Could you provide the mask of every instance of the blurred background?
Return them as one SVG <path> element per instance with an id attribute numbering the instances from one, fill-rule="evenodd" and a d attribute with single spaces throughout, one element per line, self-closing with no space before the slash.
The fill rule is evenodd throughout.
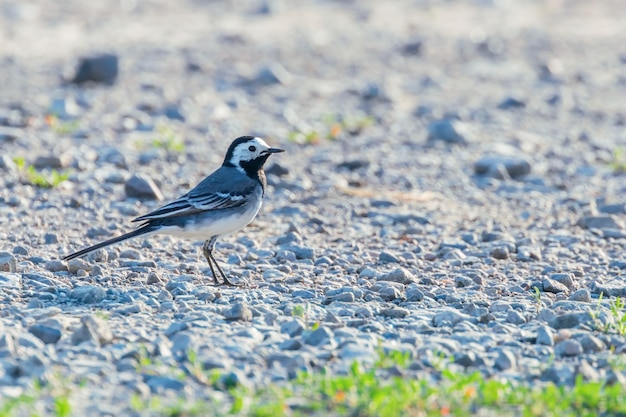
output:
<path id="1" fill-rule="evenodd" d="M 451 188 L 433 179 L 457 169 L 462 177 L 485 152 L 532 157 L 528 167 L 517 174 L 555 174 L 541 180 L 559 188 L 572 177 L 595 167 L 621 163 L 626 115 L 626 38 L 623 24 L 626 12 L 620 1 L 539 0 L 522 2 L 501 0 L 449 1 L 405 0 L 389 1 L 159 1 L 4 1 L 0 1 L 0 144 L 10 157 L 26 158 L 26 164 L 41 156 L 38 169 L 71 167 L 79 172 L 89 170 L 89 161 L 103 160 L 127 167 L 137 162 L 199 160 L 208 164 L 218 164 L 228 143 L 240 134 L 257 134 L 276 144 L 298 147 L 302 159 L 285 162 L 293 172 L 301 161 L 331 159 L 335 164 L 348 163 L 348 185 L 359 185 L 361 167 L 372 172 L 369 183 L 401 190 Z M 195 171 L 176 171 L 174 177 L 200 179 L 206 172 L 198 166 Z M 179 186 L 168 171 L 154 174 L 157 180 Z M 445 152 L 424 157 L 432 144 Z M 406 175 L 417 164 L 425 170 Z M 313 165 L 307 172 L 323 176 Z M 323 150 L 331 156 L 314 157 Z"/>
<path id="2" fill-rule="evenodd" d="M 53 102 L 58 99 L 76 99 L 73 116 L 107 118 L 125 114 L 141 120 L 138 110 L 151 116 L 162 112 L 168 119 L 184 121 L 188 127 L 215 129 L 215 134 L 231 136 L 236 132 L 253 131 L 283 138 L 296 131 L 324 130 L 322 118 L 343 113 L 375 117 L 388 123 L 404 117 L 410 132 L 417 123 L 451 114 L 462 119 L 490 119 L 484 115 L 493 106 L 527 107 L 526 115 L 535 109 L 556 119 L 588 112 L 607 121 L 624 120 L 623 88 L 626 56 L 623 7 L 619 1 L 586 2 L 573 0 L 527 1 L 488 0 L 462 1 L 402 0 L 387 2 L 365 1 L 167 1 L 137 0 L 80 2 L 72 0 L 60 3 L 41 1 L 0 1 L 0 51 L 2 106 L 22 107 L 27 115 L 48 111 L 63 116 L 64 107 L 73 105 Z M 119 61 L 119 75 L 102 97 L 95 91 L 80 91 L 62 81 L 73 80 L 82 57 L 111 52 Z M 527 117 L 513 118 L 518 126 L 533 129 Z M 574 112 L 557 111 L 564 106 Z"/>

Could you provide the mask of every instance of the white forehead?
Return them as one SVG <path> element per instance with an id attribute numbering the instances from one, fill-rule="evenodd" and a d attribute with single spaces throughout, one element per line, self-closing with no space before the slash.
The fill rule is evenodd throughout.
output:
<path id="1" fill-rule="evenodd" d="M 258 145 L 262 147 L 263 148 L 269 148 L 269 146 L 262 138 L 256 137 L 255 138 L 245 144 L 241 144 L 243 145 L 247 145 L 248 146 L 252 144 Z"/>
<path id="2" fill-rule="evenodd" d="M 239 152 L 246 153 L 250 153 L 249 149 L 251 145 L 252 146 L 256 146 L 260 150 L 268 149 L 270 147 L 263 139 L 258 137 L 254 137 L 254 138 L 250 140 L 240 144 L 235 148 L 235 153 Z"/>

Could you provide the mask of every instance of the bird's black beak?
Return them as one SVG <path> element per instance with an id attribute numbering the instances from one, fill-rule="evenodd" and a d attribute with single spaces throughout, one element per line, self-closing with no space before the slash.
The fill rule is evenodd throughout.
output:
<path id="1" fill-rule="evenodd" d="M 276 148 L 270 148 L 265 151 L 265 152 L 269 154 L 285 152 L 285 150 L 284 149 Z"/>

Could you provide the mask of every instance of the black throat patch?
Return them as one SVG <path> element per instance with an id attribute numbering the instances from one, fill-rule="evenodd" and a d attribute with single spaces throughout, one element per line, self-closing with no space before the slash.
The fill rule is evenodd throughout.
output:
<path id="1" fill-rule="evenodd" d="M 247 161 L 240 161 L 240 165 L 244 170 L 245 172 L 250 178 L 255 179 L 261 184 L 263 190 L 263 194 L 265 193 L 266 183 L 266 178 L 265 174 L 263 170 L 263 165 L 271 154 L 262 155 L 255 159 Z"/>

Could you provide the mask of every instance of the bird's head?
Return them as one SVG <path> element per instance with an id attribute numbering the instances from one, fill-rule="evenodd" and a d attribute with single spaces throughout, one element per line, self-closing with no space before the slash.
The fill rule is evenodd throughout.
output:
<path id="1" fill-rule="evenodd" d="M 231 144 L 226 154 L 223 165 L 237 168 L 248 173 L 259 171 L 263 166 L 269 156 L 274 153 L 284 152 L 284 149 L 274 148 L 270 147 L 263 139 L 251 136 L 243 136 L 234 140 Z"/>

